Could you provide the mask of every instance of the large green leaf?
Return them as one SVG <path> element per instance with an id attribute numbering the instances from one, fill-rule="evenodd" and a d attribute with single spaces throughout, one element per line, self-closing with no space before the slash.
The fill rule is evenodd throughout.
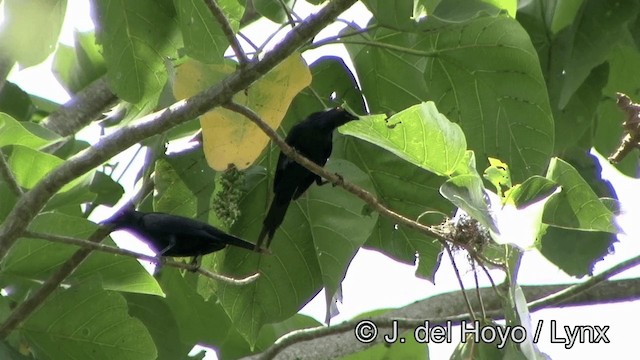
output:
<path id="1" fill-rule="evenodd" d="M 158 278 L 166 295 L 165 301 L 170 310 L 171 314 L 175 320 L 181 342 L 189 345 L 202 344 L 218 348 L 229 338 L 231 333 L 235 333 L 229 319 L 221 305 L 215 297 L 206 302 L 196 291 L 197 278 L 201 276 L 193 273 L 181 273 L 178 269 L 164 268 L 158 273 Z M 234 358 L 244 355 L 247 352 L 238 352 Z M 248 343 L 244 346 L 248 348 Z"/>
<path id="2" fill-rule="evenodd" d="M 164 62 L 164 56 L 174 56 L 177 46 L 174 41 L 176 25 L 174 20 L 175 12 L 171 0 L 140 0 L 134 1 L 98 0 L 93 2 L 93 17 L 96 24 L 98 42 L 102 45 L 104 58 L 107 66 L 107 74 L 109 83 L 114 92 L 121 98 L 132 103 L 142 103 L 157 98 L 167 80 L 167 73 Z"/>
<path id="3" fill-rule="evenodd" d="M 91 32 L 78 32 L 74 34 L 74 46 L 68 46 L 61 43 L 56 51 L 52 67 L 52 71 L 58 81 L 71 93 L 75 93 L 81 90 L 98 78 L 106 73 L 106 66 L 98 45 L 96 41 L 95 33 Z"/>
<path id="4" fill-rule="evenodd" d="M 571 229 L 617 233 L 618 231 L 614 223 L 614 215 L 600 200 L 596 194 L 573 166 L 558 158 L 553 158 L 546 177 L 560 185 L 563 189 L 559 194 L 555 194 L 547 203 L 543 217 L 543 222 L 550 225 Z"/>
<path id="5" fill-rule="evenodd" d="M 154 195 L 154 210 L 186 216 L 192 216 L 200 220 L 208 221 L 216 226 L 220 225 L 211 211 L 216 179 L 219 175 L 208 166 L 201 149 L 200 148 L 156 160 L 155 177 L 155 187 L 157 191 Z"/>
<path id="6" fill-rule="evenodd" d="M 125 299 L 118 293 L 101 289 L 95 286 L 73 286 L 66 290 L 60 289 L 45 301 L 27 320 L 21 327 L 21 334 L 26 337 L 35 353 L 47 358 L 56 359 L 75 359 L 94 358 L 143 360 L 141 359 L 156 359 L 157 351 L 152 338 L 141 321 L 130 316 Z"/>
<path id="7" fill-rule="evenodd" d="M 442 212 L 448 215 L 453 209 L 452 205 L 438 193 L 444 179 L 404 161 L 390 152 L 384 151 L 370 143 L 350 137 L 343 137 L 336 140 L 334 147 L 334 157 L 340 157 L 353 162 L 369 175 L 380 200 L 388 207 L 399 214 L 414 219 L 428 211 Z M 416 275 L 422 278 L 431 280 L 438 265 L 441 247 L 438 243 L 419 232 L 399 226 L 385 217 L 379 217 L 375 228 L 365 247 L 377 250 L 398 261 L 413 265 L 419 260 Z M 442 219 L 442 215 L 422 216 L 421 222 L 428 224 L 438 224 Z"/>
<path id="8" fill-rule="evenodd" d="M 358 121 L 354 121 L 339 128 L 341 133 L 354 136 L 373 143 L 418 166 L 442 176 L 451 176 L 465 159 L 466 145 L 465 137 L 458 125 L 447 120 L 436 108 L 433 102 L 428 102 L 413 106 L 387 119 L 383 116 L 375 116 L 363 117 Z"/>
<path id="9" fill-rule="evenodd" d="M 193 344 L 187 344 L 181 341 L 179 328 L 177 326 L 177 322 L 165 299 L 160 297 L 137 294 L 124 294 L 129 310 L 129 314 L 142 322 L 153 339 L 157 349 L 158 355 L 158 360 L 186 359 L 188 354 L 193 347 Z"/>
<path id="10" fill-rule="evenodd" d="M 347 44 L 363 87 L 363 91 L 373 111 L 387 110 L 400 111 L 408 106 L 431 98 L 443 114 L 451 120 L 459 123 L 466 136 L 468 147 L 476 152 L 480 168 L 485 166 L 487 157 L 499 158 L 509 164 L 515 181 L 522 181 L 529 176 L 543 173 L 553 149 L 554 136 L 553 123 L 545 83 L 541 73 L 538 58 L 528 35 L 518 22 L 503 14 L 493 16 L 484 15 L 460 22 L 446 22 L 431 16 L 421 23 L 415 32 L 401 33 L 380 28 L 369 35 L 375 42 L 368 46 Z"/>
<path id="11" fill-rule="evenodd" d="M 0 51 L 6 56 L 20 63 L 21 67 L 29 67 L 43 62 L 54 49 L 63 23 L 67 0 L 5 0 L 3 4 L 4 10 L 4 21 L 0 33 Z"/>
<path id="12" fill-rule="evenodd" d="M 0 91 L 0 116 L 4 117 L 8 115 L 21 121 L 29 121 L 34 113 L 36 109 L 28 93 L 26 92 L 17 85 L 6 80 Z M 2 130 L 0 130 L 0 139 L 3 137 Z M 0 120 L 0 129 L 2 126 L 2 120 Z"/>
<path id="13" fill-rule="evenodd" d="M 589 75 L 592 69 L 606 60 L 610 51 L 624 36 L 628 22 L 634 20 L 640 9 L 638 2 L 625 0 L 602 1 L 598 0 L 586 0 L 581 15 L 574 24 L 574 39 L 569 58 L 563 69 L 563 84 L 559 99 L 559 108 L 563 109 L 575 92 Z"/>
<path id="14" fill-rule="evenodd" d="M 258 13 L 272 21 L 278 23 L 283 23 L 288 20 L 287 14 L 288 10 L 285 10 L 285 6 L 288 9 L 292 9 L 294 1 L 292 0 L 253 0 L 252 2 L 255 9 Z"/>
<path id="15" fill-rule="evenodd" d="M 378 24 L 395 29 L 412 28 L 414 24 L 414 20 L 412 19 L 414 7 L 414 0 L 398 0 L 394 1 L 380 0 L 364 0 L 363 2 L 371 12 Z"/>
<path id="16" fill-rule="evenodd" d="M 613 251 L 613 244 L 616 240 L 615 235 L 607 232 L 591 231 L 582 231 L 571 229 L 566 229 L 553 226 L 549 226 L 542 232 L 542 236 L 537 246 L 542 255 L 569 275 L 577 277 L 582 277 L 586 275 L 593 276 L 594 265 Z"/>
<path id="17" fill-rule="evenodd" d="M 191 57 L 206 63 L 222 62 L 225 51 L 229 44 L 218 22 L 214 17 L 204 1 L 189 1 L 173 0 L 177 12 L 179 25 L 181 30 L 186 52 Z M 223 12 L 230 24 L 233 31 L 237 31 L 239 27 L 239 22 L 244 10 L 243 6 L 235 0 L 215 1 Z"/>
<path id="18" fill-rule="evenodd" d="M 22 145 L 34 149 L 38 149 L 50 144 L 58 140 L 57 137 L 52 134 L 49 136 L 40 136 L 43 134 L 35 134 L 24 127 L 25 123 L 17 121 L 9 115 L 0 112 L 0 147 L 11 145 Z"/>
<path id="19" fill-rule="evenodd" d="M 259 271 L 261 276 L 250 284 L 241 287 L 225 284 L 217 285 L 218 297 L 237 328 L 251 343 L 255 343 L 260 328 L 265 324 L 284 320 L 295 313 L 323 287 L 327 289 L 329 301 L 336 292 L 351 260 L 361 245 L 366 241 L 377 217 L 364 211 L 364 203 L 345 194 L 343 190 L 328 187 L 324 189 L 314 186 L 302 197 L 290 205 L 283 223 L 277 231 L 271 246 L 272 255 L 256 256 L 241 250 L 229 249 L 226 253 L 219 269 L 222 273 L 244 275 Z M 266 183 L 264 179 L 255 185 L 240 202 L 243 216 L 233 227 L 241 237 L 253 239 L 259 232 L 266 208 L 261 209 L 252 204 L 266 204 Z M 352 164 L 332 160 L 327 165 L 331 172 L 337 171 L 347 179 L 364 188 L 372 189 L 367 177 Z M 210 281 L 203 284 L 210 286 Z"/>
<path id="20" fill-rule="evenodd" d="M 137 259 L 99 252 L 93 252 L 68 279 L 75 283 L 97 275 L 101 276 L 102 284 L 105 289 L 158 295 L 164 294 L 154 278 L 140 265 Z M 10 250 L 2 264 L 3 273 L 37 281 L 43 280 L 53 272 L 76 251 L 79 247 L 39 239 L 21 238 Z M 49 234 L 59 235 L 85 239 L 96 230 L 96 225 L 86 219 L 50 212 L 38 215 L 29 226 L 29 230 Z M 110 240 L 104 244 L 115 246 Z"/>
<path id="21" fill-rule="evenodd" d="M 616 104 L 616 92 L 621 92 L 629 95 L 634 102 L 640 101 L 640 97 L 636 96 L 640 81 L 640 72 L 636 71 L 640 66 L 640 53 L 635 46 L 618 46 L 613 48 L 607 61 L 609 65 L 609 72 L 608 81 L 603 91 L 605 98 L 600 101 L 597 110 L 597 120 L 594 131 L 593 140 L 593 146 L 601 153 L 607 155 L 613 154 L 619 145 L 623 132 L 621 124 L 626 119 L 626 115 Z M 637 158 L 633 156 L 628 156 L 620 163 L 615 166 L 627 175 L 635 177 L 637 172 Z"/>

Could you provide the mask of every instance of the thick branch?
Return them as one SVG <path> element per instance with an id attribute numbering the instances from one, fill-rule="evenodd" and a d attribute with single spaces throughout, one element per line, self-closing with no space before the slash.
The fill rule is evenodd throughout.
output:
<path id="1" fill-rule="evenodd" d="M 23 192 L 12 173 L 10 167 L 5 158 L 4 153 L 0 148 L 0 174 L 7 184 L 9 190 L 13 192 L 18 197 L 23 195 Z"/>
<path id="2" fill-rule="evenodd" d="M 452 292 L 431 297 L 389 312 L 382 317 L 371 318 L 378 328 L 379 333 L 377 341 L 370 344 L 360 343 L 354 336 L 354 330 L 358 322 L 363 319 L 350 321 L 329 327 L 321 327 L 302 330 L 283 337 L 263 353 L 250 356 L 243 359 L 271 359 L 277 355 L 277 359 L 318 359 L 337 358 L 366 349 L 381 342 L 382 334 L 391 334 L 392 321 L 397 320 L 398 330 L 413 330 L 427 320 L 433 325 L 442 324 L 449 320 L 453 324 L 459 324 L 462 320 L 469 321 L 469 314 L 464 314 L 467 306 L 457 290 Z M 607 281 L 572 298 L 570 302 L 547 304 L 547 308 L 577 306 L 621 302 L 640 299 L 640 279 Z M 504 314 L 502 301 L 492 287 L 479 289 L 489 318 L 500 319 Z M 566 289 L 568 285 L 545 285 L 543 286 L 522 286 L 526 299 L 541 299 Z M 476 290 L 467 290 L 473 306 L 478 306 L 477 299 L 473 296 Z M 574 287 L 582 284 L 575 284 L 568 287 Z"/>
<path id="3" fill-rule="evenodd" d="M 222 30 L 236 56 L 241 67 L 245 66 L 249 63 L 249 59 L 248 59 L 236 37 L 230 24 L 228 20 L 222 10 L 217 4 L 216 0 L 205 0 L 206 4 L 215 18 L 221 27 Z"/>
<path id="4" fill-rule="evenodd" d="M 107 83 L 106 76 L 98 79 L 82 90 L 73 96 L 71 100 L 61 106 L 42 121 L 43 126 L 57 133 L 62 136 L 68 136 L 74 134 L 78 131 L 86 126 L 92 121 L 98 118 L 103 111 L 112 103 L 118 99 L 111 91 Z"/>
<path id="5" fill-rule="evenodd" d="M 167 130 L 202 114 L 214 107 L 229 101 L 234 94 L 244 89 L 289 56 L 297 49 L 308 41 L 340 14 L 354 4 L 356 0 L 333 0 L 317 13 L 288 33 L 278 46 L 266 54 L 262 60 L 255 62 L 227 77 L 216 85 L 188 99 L 180 101 L 161 111 L 145 116 L 139 122 L 125 127 L 105 137 L 97 144 L 74 156 L 52 171 L 31 190 L 21 198 L 6 219 L 0 231 L 0 261 L 4 258 L 8 250 L 50 198 L 67 183 L 89 171 L 130 146 L 135 144 L 148 137 Z"/>

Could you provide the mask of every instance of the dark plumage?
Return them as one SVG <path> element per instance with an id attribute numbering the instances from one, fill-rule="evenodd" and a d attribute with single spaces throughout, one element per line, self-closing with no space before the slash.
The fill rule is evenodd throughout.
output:
<path id="1" fill-rule="evenodd" d="M 156 212 L 147 213 L 136 211 L 132 209 L 124 209 L 102 223 L 105 226 L 110 226 L 115 230 L 127 230 L 149 245 L 152 250 L 161 256 L 188 257 L 196 257 L 224 249 L 227 245 L 231 245 L 251 250 L 255 249 L 254 245 L 241 239 L 226 233 L 206 223 L 185 217 Z"/>
<path id="2" fill-rule="evenodd" d="M 268 248 L 276 230 L 282 223 L 290 202 L 297 199 L 315 182 L 319 185 L 323 184 L 322 179 L 282 153 L 279 156 L 275 173 L 273 187 L 274 197 L 268 212 L 263 222 L 263 226 L 256 245 L 256 249 L 260 249 L 265 239 Z M 332 151 L 332 137 L 334 129 L 358 118 L 339 107 L 314 113 L 293 127 L 285 139 L 286 143 L 308 159 L 321 166 L 325 165 Z"/>

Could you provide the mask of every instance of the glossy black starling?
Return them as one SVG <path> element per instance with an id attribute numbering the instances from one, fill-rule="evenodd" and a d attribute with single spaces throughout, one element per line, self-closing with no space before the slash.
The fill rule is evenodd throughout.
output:
<path id="1" fill-rule="evenodd" d="M 227 245 L 231 245 L 253 250 L 255 245 L 220 230 L 206 223 L 185 217 L 156 212 L 146 213 L 127 208 L 120 211 L 110 218 L 104 221 L 102 225 L 111 227 L 115 230 L 127 230 L 148 244 L 150 248 L 160 256 L 187 257 L 196 257 L 224 249 Z"/>
<path id="2" fill-rule="evenodd" d="M 263 226 L 255 248 L 259 250 L 266 239 L 266 247 L 268 248 L 276 230 L 282 223 L 290 202 L 297 199 L 315 182 L 319 185 L 323 184 L 321 177 L 311 172 L 285 155 L 281 152 L 278 159 L 273 186 L 274 197 L 268 212 L 263 222 Z M 293 127 L 285 139 L 286 143 L 308 159 L 321 166 L 325 165 L 332 151 L 332 140 L 333 132 L 336 128 L 358 118 L 339 107 L 314 113 Z"/>

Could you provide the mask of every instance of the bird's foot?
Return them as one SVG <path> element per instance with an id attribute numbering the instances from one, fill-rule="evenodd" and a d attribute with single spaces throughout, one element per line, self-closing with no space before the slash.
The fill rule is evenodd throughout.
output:
<path id="1" fill-rule="evenodd" d="M 195 273 L 196 272 L 197 272 L 200 267 L 200 262 L 199 264 L 200 256 L 194 256 L 189 264 L 192 268 L 188 270 Z"/>
<path id="2" fill-rule="evenodd" d="M 332 183 L 333 187 L 335 187 L 339 185 L 342 186 L 344 184 L 344 180 L 343 176 L 336 172 L 337 173 L 334 173 L 338 179 L 338 181 Z"/>

